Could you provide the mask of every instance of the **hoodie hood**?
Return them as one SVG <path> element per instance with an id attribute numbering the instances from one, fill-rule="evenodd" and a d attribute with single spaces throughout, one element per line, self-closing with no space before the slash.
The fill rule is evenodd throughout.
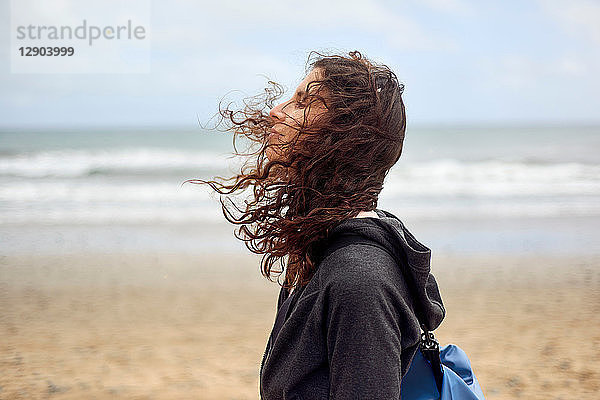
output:
<path id="1" fill-rule="evenodd" d="M 431 250 L 416 239 L 399 218 L 387 211 L 379 209 L 374 209 L 379 218 L 371 217 L 352 218 L 342 221 L 330 230 L 329 238 L 345 234 L 357 234 L 375 242 L 389 251 L 394 257 L 399 268 L 403 269 L 403 275 L 409 286 L 415 307 L 415 312 L 420 323 L 430 330 L 435 330 L 441 323 L 445 315 L 445 311 L 437 283 L 430 271 Z"/>

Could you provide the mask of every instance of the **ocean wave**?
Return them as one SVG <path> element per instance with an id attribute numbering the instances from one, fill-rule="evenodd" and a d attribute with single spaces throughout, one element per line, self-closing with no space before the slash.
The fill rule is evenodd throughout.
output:
<path id="1" fill-rule="evenodd" d="M 55 204 L 33 205 L 27 208 L 6 208 L 0 211 L 0 224 L 32 224 L 36 225 L 75 224 L 151 224 L 225 222 L 219 202 L 205 202 L 203 203 L 181 203 L 176 206 L 156 203 L 139 203 L 116 207 L 111 204 Z M 380 200 L 379 208 L 392 210 L 403 218 L 429 220 L 457 219 L 474 220 L 482 218 L 517 218 L 600 217 L 600 202 L 596 201 L 544 202 L 513 203 L 499 202 L 463 203 L 457 202 L 440 204 L 401 202 L 385 197 Z"/>
<path id="2" fill-rule="evenodd" d="M 75 150 L 49 151 L 0 157 L 0 223 L 12 224 L 31 223 L 173 223 L 223 219 L 218 194 L 205 185 L 183 184 L 186 179 L 227 176 L 226 168 L 235 168 L 240 161 L 215 152 L 185 150 L 132 148 L 113 150 Z M 498 160 L 462 161 L 447 158 L 430 161 L 408 162 L 401 160 L 387 175 L 379 202 L 416 218 L 439 218 L 595 216 L 600 216 L 600 165 L 571 162 L 557 163 L 544 163 L 537 160 Z M 243 193 L 232 198 L 243 205 Z"/>
<path id="3" fill-rule="evenodd" d="M 140 148 L 118 148 L 120 149 L 74 150 L 60 150 L 13 154 L 0 156 L 0 177 L 37 178 L 137 177 L 163 177 L 186 176 L 190 179 L 201 174 L 206 177 L 214 176 L 238 170 L 243 158 L 226 153 L 219 153 L 212 151 L 198 151 L 175 149 Z M 499 158 L 475 161 L 463 161 L 448 158 L 425 161 L 411 161 L 401 160 L 392 168 L 390 175 L 413 182 L 418 181 L 441 184 L 447 181 L 500 182 L 567 182 L 571 180 L 593 182 L 600 176 L 600 164 L 573 162 L 552 163 L 529 157 L 521 159 L 503 160 Z"/>
<path id="4" fill-rule="evenodd" d="M 391 170 L 384 183 L 383 193 L 392 197 L 429 197 L 433 198 L 462 197 L 512 197 L 516 198 L 536 196 L 600 196 L 600 166 L 571 163 L 540 165 L 529 165 L 520 163 L 493 161 L 468 163 L 445 159 L 437 161 L 397 165 Z M 214 175 L 208 171 L 202 173 L 193 173 L 167 177 L 152 173 L 124 179 L 111 177 L 78 179 L 59 177 L 40 179 L 23 179 L 11 177 L 0 178 L 0 201 L 91 201 L 95 200 L 118 201 L 174 201 L 195 197 L 206 191 L 191 183 L 183 184 L 186 179 L 206 179 Z M 197 161 L 198 169 L 212 162 Z"/>
<path id="5" fill-rule="evenodd" d="M 23 153 L 15 155 L 0 157 L 0 176 L 31 178 L 77 178 L 103 175 L 112 176 L 147 175 L 151 176 L 164 175 L 193 171 L 221 171 L 232 165 L 235 166 L 237 160 L 228 159 L 228 155 L 206 151 L 189 151 L 173 149 L 133 148 L 123 148 L 114 150 L 64 150 Z"/>
<path id="6" fill-rule="evenodd" d="M 451 159 L 442 159 L 437 161 L 406 164 L 394 167 L 388 176 L 386 189 L 397 195 L 414 195 L 519 196 L 572 194 L 576 195 L 587 194 L 600 194 L 600 165 L 592 165 L 580 163 L 559 163 L 551 164 L 514 162 L 494 160 L 475 162 L 463 162 Z"/>

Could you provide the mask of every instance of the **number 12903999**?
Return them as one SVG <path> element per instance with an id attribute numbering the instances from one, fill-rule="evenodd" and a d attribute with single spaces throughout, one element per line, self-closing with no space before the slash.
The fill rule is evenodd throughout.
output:
<path id="1" fill-rule="evenodd" d="M 21 47 L 18 49 L 21 56 L 73 56 L 75 51 L 73 47 Z"/>

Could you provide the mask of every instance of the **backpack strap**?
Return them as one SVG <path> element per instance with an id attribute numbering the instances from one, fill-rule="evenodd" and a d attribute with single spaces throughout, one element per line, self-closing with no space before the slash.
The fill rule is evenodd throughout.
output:
<path id="1" fill-rule="evenodd" d="M 420 310 L 415 303 L 415 312 L 420 325 L 424 332 L 421 333 L 421 339 L 419 345 L 419 349 L 430 365 L 434 376 L 439 393 L 441 394 L 443 378 L 443 370 L 440 357 L 439 343 L 431 330 L 430 332 L 425 325 L 421 323 L 422 319 L 419 316 Z M 395 259 L 397 258 L 385 247 L 376 241 L 367 239 L 364 236 L 352 233 L 343 233 L 340 237 L 332 238 L 333 242 L 328 245 L 322 253 L 319 263 L 335 251 L 350 244 L 366 244 L 375 246 L 381 248 L 389 254 Z M 401 265 L 399 266 L 405 279 L 412 279 L 405 271 L 405 267 L 408 263 L 406 256 L 402 251 L 402 261 L 406 265 Z"/>

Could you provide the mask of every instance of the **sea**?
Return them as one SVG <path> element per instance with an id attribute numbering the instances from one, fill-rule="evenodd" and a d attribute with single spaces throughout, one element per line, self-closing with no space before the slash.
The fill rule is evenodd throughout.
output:
<path id="1" fill-rule="evenodd" d="M 87 251 L 114 252 L 152 251 L 181 253 L 250 251 L 234 235 L 235 226 L 226 222 L 221 207 L 220 196 L 207 186 L 183 181 L 231 176 L 241 163 L 241 158 L 234 155 L 231 133 L 197 128 L 93 128 L 47 130 L 8 129 L 0 130 L 0 254 L 29 253 L 58 253 Z M 469 126 L 421 126 L 407 129 L 402 156 L 387 177 L 377 205 L 397 215 L 414 236 L 435 253 L 471 253 L 600 254 L 600 126 Z M 243 142 L 236 142 L 238 150 Z"/>

